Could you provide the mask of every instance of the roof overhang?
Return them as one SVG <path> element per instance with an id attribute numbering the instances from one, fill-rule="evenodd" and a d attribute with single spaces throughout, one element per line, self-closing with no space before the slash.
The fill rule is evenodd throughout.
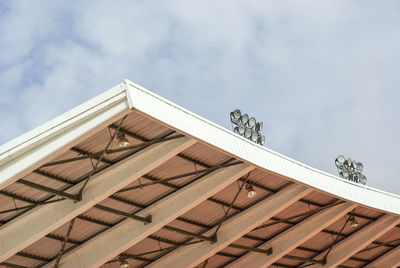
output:
<path id="1" fill-rule="evenodd" d="M 119 262 L 117 255 L 138 261 L 138 266 L 193 266 L 201 263 L 212 266 L 227 265 L 239 267 L 250 262 L 254 267 L 265 267 L 273 264 L 290 267 L 303 263 L 332 266 L 367 265 L 399 265 L 400 261 L 397 253 L 400 247 L 400 197 L 374 188 L 348 181 L 308 166 L 250 141 L 159 96 L 125 79 L 121 84 L 0 147 L 0 238 L 0 263 L 10 267 L 50 267 L 57 263 L 63 267 L 96 267 L 108 261 L 113 265 Z M 133 143 L 132 147 L 124 149 L 110 149 L 118 130 L 128 135 Z M 248 199 L 242 190 L 247 182 L 253 184 L 259 192 L 255 200 Z M 61 241 L 67 249 L 54 255 L 54 241 Z M 361 225 L 352 230 L 348 224 L 355 215 Z M 69 236 L 76 220 L 80 226 L 72 240 Z M 153 240 L 158 241 L 160 249 L 154 249 Z M 329 242 L 331 236 L 336 236 L 333 242 Z M 189 237 L 200 240 L 194 243 Z"/>

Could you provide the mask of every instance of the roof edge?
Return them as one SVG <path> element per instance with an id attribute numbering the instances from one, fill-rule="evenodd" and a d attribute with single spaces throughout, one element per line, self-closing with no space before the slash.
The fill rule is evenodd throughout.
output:
<path id="1" fill-rule="evenodd" d="M 126 85 L 122 83 L 72 109 L 20 136 L 8 142 L 0 147 L 0 189 L 4 188 L 19 178 L 24 176 L 33 170 L 96 132 L 106 126 L 130 112 L 129 104 L 126 95 Z"/>
<path id="2" fill-rule="evenodd" d="M 245 139 L 222 127 L 169 101 L 133 82 L 126 79 L 123 81 L 127 86 L 127 96 L 130 107 L 139 111 L 167 125 L 192 137 L 209 144 L 229 154 L 237 157 L 244 161 L 262 168 L 284 176 L 289 179 L 346 200 L 387 212 L 400 215 L 400 196 L 371 187 L 345 180 L 333 175 L 314 168 Z"/>

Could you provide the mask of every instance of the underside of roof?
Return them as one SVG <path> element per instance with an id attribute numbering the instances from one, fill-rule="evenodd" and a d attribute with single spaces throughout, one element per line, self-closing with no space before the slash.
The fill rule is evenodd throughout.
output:
<path id="1" fill-rule="evenodd" d="M 126 261 L 130 267 L 395 267 L 400 266 L 400 197 L 369 187 L 347 181 L 307 166 L 247 140 L 152 93 L 127 80 L 97 97 L 0 147 L 0 267 L 119 267 Z M 117 133 L 124 133 L 130 144 L 126 147 L 117 147 Z M 245 188 L 250 184 L 258 193 L 250 199 Z"/>

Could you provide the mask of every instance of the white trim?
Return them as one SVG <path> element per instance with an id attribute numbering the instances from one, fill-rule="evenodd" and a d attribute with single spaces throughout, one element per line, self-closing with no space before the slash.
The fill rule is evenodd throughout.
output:
<path id="1" fill-rule="evenodd" d="M 294 181 L 307 185 L 316 189 L 349 201 L 374 208 L 391 213 L 400 214 L 400 197 L 374 188 L 351 182 L 321 171 L 289 158 L 241 137 L 228 130 L 197 115 L 141 87 L 128 80 L 123 80 L 127 87 L 127 95 L 131 108 L 135 109 L 177 130 L 213 146 L 231 155 L 239 158 L 248 163 L 284 176 Z"/>
<path id="2" fill-rule="evenodd" d="M 94 98 L 73 109 L 1 146 L 0 147 L 0 189 L 4 188 L 46 162 L 88 137 L 94 134 L 106 126 L 130 112 L 129 106 L 124 88 L 120 84 Z"/>

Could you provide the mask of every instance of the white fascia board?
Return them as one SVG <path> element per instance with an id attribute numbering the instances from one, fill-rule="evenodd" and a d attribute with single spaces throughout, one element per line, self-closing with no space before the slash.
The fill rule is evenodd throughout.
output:
<path id="1" fill-rule="evenodd" d="M 282 155 L 248 140 L 173 103 L 163 98 L 128 80 L 123 80 L 127 87 L 127 94 L 130 107 L 165 124 L 178 131 L 182 132 L 217 148 L 248 163 L 284 176 L 294 181 L 307 185 L 316 189 L 346 200 L 387 212 L 400 215 L 400 196 L 389 193 L 370 187 L 349 181 L 316 169 Z"/>
<path id="2" fill-rule="evenodd" d="M 14 139 L 0 147 L 0 189 L 4 188 L 30 172 L 41 165 L 54 158 L 63 152 L 94 134 L 101 129 L 130 112 L 129 104 L 126 95 L 125 84 L 121 83 L 107 91 L 48 122 Z"/>

